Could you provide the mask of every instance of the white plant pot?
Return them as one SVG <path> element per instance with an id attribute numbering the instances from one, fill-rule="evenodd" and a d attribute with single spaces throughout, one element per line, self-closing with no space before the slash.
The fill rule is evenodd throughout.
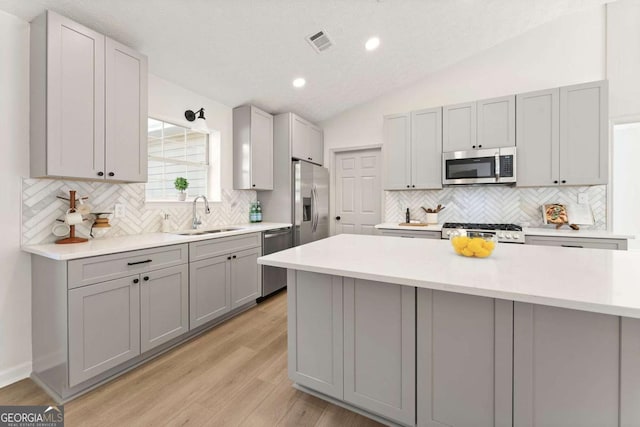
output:
<path id="1" fill-rule="evenodd" d="M 426 213 L 426 223 L 431 225 L 434 224 L 438 224 L 438 214 L 436 213 Z"/>
<path id="2" fill-rule="evenodd" d="M 178 200 L 181 201 L 185 201 L 186 199 L 186 194 L 185 192 L 182 192 L 178 193 Z"/>

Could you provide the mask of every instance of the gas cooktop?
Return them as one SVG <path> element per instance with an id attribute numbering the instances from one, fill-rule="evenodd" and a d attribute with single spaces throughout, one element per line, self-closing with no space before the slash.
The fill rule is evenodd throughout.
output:
<path id="1" fill-rule="evenodd" d="M 514 224 L 467 223 L 443 223 L 441 235 L 443 239 L 449 239 L 453 230 L 457 230 L 483 232 L 487 232 L 495 234 L 499 242 L 520 243 L 525 243 L 525 237 L 521 226 Z"/>

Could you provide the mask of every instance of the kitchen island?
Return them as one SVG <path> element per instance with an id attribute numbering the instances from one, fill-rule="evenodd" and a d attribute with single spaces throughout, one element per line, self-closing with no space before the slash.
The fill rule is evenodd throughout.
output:
<path id="1" fill-rule="evenodd" d="M 340 235 L 260 258 L 262 264 L 288 268 L 289 376 L 298 388 L 390 424 L 430 426 L 640 426 L 640 254 L 631 252 L 500 244 L 488 259 L 467 258 L 455 255 L 448 241 L 376 236 Z"/>

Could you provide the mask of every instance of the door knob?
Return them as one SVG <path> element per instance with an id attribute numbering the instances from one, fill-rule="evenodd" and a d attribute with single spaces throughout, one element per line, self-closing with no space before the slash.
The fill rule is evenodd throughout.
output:
<path id="1" fill-rule="evenodd" d="M 335 219 L 339 221 L 341 218 L 340 216 L 336 216 Z"/>

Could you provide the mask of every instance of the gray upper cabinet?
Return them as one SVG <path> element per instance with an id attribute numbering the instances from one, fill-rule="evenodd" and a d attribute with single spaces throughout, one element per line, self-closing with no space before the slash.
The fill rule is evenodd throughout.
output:
<path id="1" fill-rule="evenodd" d="M 595 82 L 517 95 L 517 112 L 518 186 L 589 185 L 606 184 L 608 180 L 608 137 L 607 133 L 608 113 L 608 86 L 606 81 Z"/>
<path id="2" fill-rule="evenodd" d="M 494 148 L 515 145 L 515 96 L 513 95 L 447 106 L 443 107 L 443 152 L 464 151 L 475 149 Z"/>
<path id="3" fill-rule="evenodd" d="M 323 165 L 323 154 L 324 150 L 323 133 L 320 128 L 308 121 L 294 114 L 290 113 L 291 117 L 291 155 L 293 158 L 308 161 L 319 165 Z"/>
<path id="4" fill-rule="evenodd" d="M 145 352 L 176 337 L 185 333 L 189 330 L 189 323 L 188 278 L 189 270 L 187 264 L 141 274 L 140 279 L 140 330 L 141 352 Z"/>
<path id="5" fill-rule="evenodd" d="M 477 111 L 475 102 L 470 102 L 453 105 L 443 106 L 443 146 L 442 150 L 445 152 L 456 151 L 462 151 L 475 149 L 477 144 Z"/>
<path id="6" fill-rule="evenodd" d="M 383 181 L 385 190 L 397 190 L 410 188 L 411 184 L 411 164 L 410 160 L 411 134 L 411 121 L 410 114 L 403 114 L 389 115 L 384 117 L 384 130 L 383 161 L 384 179 Z"/>
<path id="7" fill-rule="evenodd" d="M 94 31 L 48 10 L 31 22 L 30 83 L 30 149 L 32 177 L 66 177 L 99 180 L 103 179 L 136 182 L 145 182 L 147 177 L 147 61 L 146 57 Z"/>
<path id="8" fill-rule="evenodd" d="M 411 184 L 412 188 L 421 189 L 435 189 L 442 188 L 442 107 L 434 108 L 411 112 Z"/>
<path id="9" fill-rule="evenodd" d="M 560 95 L 558 88 L 516 95 L 517 111 L 517 186 L 542 186 L 559 184 L 559 148 L 560 144 L 559 123 L 559 101 Z"/>
<path id="10" fill-rule="evenodd" d="M 516 146 L 516 100 L 514 95 L 484 100 L 477 102 L 477 148 L 495 148 L 512 146 Z"/>
<path id="11" fill-rule="evenodd" d="M 139 280 L 137 275 L 70 290 L 68 294 L 69 318 L 69 385 L 72 387 L 114 367 L 140 354 L 140 305 Z"/>
<path id="12" fill-rule="evenodd" d="M 441 175 L 442 149 L 442 109 L 438 107 L 405 114 L 388 115 L 384 117 L 384 188 L 388 190 L 409 189 L 430 189 L 442 187 Z"/>
<path id="13" fill-rule="evenodd" d="M 147 80 L 147 58 L 134 50 L 106 37 L 106 82 L 105 93 L 106 99 L 105 154 L 105 178 L 130 182 L 146 182 L 148 170 L 147 165 L 147 113 L 148 109 Z"/>
<path id="14" fill-rule="evenodd" d="M 560 170 L 560 183 L 568 185 L 583 185 L 606 184 L 608 180 L 608 81 L 603 81 L 588 83 L 560 88 L 560 150 L 559 154 Z"/>
<path id="15" fill-rule="evenodd" d="M 251 105 L 234 108 L 233 113 L 234 165 L 234 189 L 273 190 L 273 116 Z"/>

